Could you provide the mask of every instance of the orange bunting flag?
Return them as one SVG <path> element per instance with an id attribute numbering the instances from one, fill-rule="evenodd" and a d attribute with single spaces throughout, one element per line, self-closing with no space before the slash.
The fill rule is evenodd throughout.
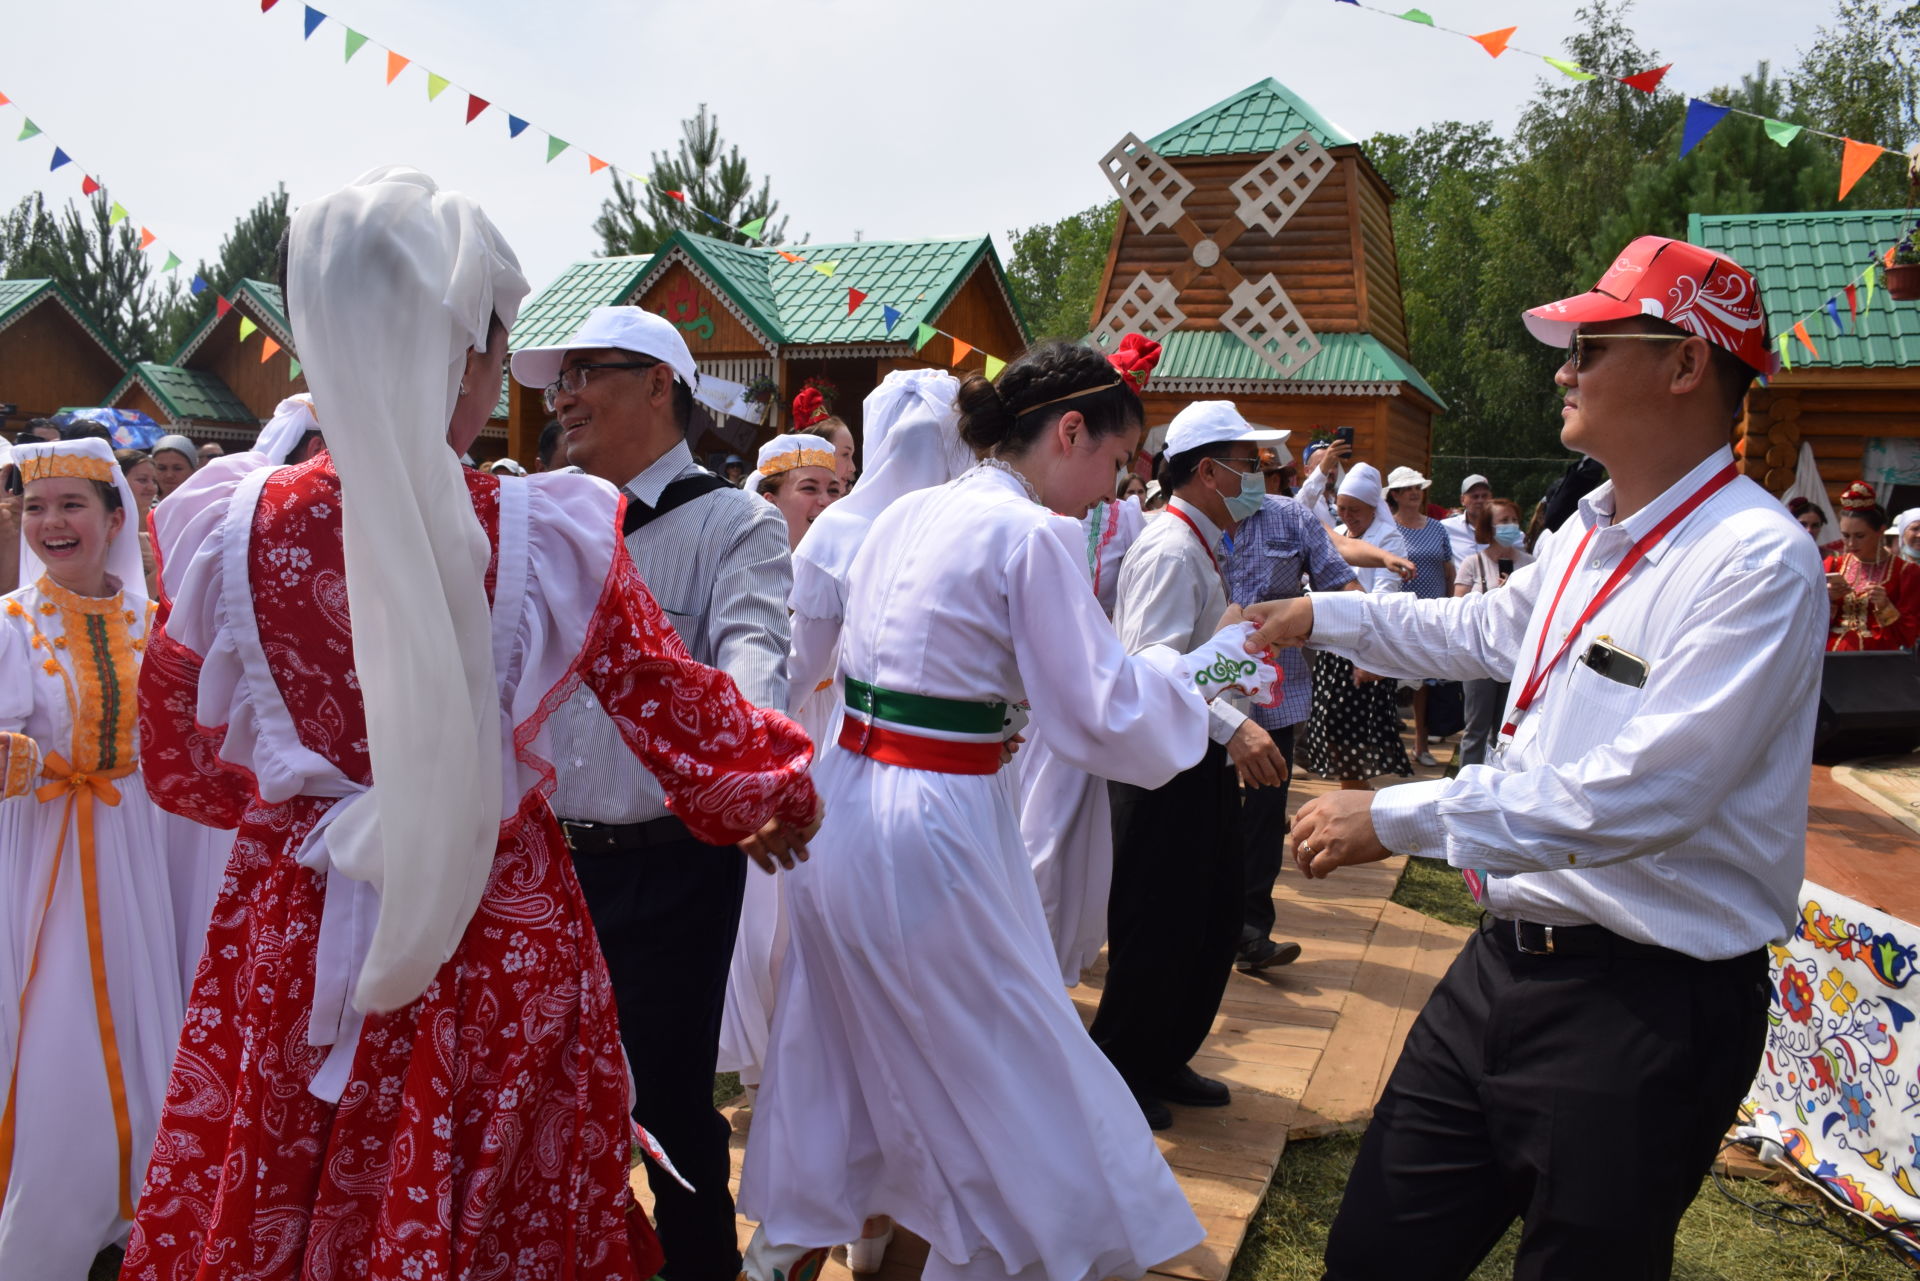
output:
<path id="1" fill-rule="evenodd" d="M 0 93 L 0 105 L 6 105 L 11 101 L 4 93 Z"/>
<path id="2" fill-rule="evenodd" d="M 803 261 L 800 257 L 792 253 L 785 251 L 777 251 L 784 260 L 789 263 L 799 263 Z"/>
<path id="3" fill-rule="evenodd" d="M 411 59 L 389 50 L 387 57 L 386 84 L 391 85 L 402 71 L 409 65 Z"/>
<path id="4" fill-rule="evenodd" d="M 1797 320 L 1793 327 L 1793 333 L 1815 360 L 1819 359 L 1819 352 L 1812 342 L 1803 322 Z"/>
<path id="5" fill-rule="evenodd" d="M 588 158 L 590 175 L 595 174 L 609 166 L 607 162 L 589 154 Z"/>
<path id="6" fill-rule="evenodd" d="M 1852 188 L 1883 153 L 1884 149 L 1878 146 L 1846 139 L 1844 143 L 1839 193 L 1839 198 L 1844 200 Z"/>
<path id="7" fill-rule="evenodd" d="M 848 315 L 851 316 L 869 295 L 851 286 L 848 291 Z"/>
<path id="8" fill-rule="evenodd" d="M 1469 37 L 1484 48 L 1490 56 L 1498 58 L 1505 51 L 1512 35 L 1518 30 L 1516 26 Z"/>
<path id="9" fill-rule="evenodd" d="M 143 227 L 141 233 L 139 247 L 142 251 L 146 249 L 156 242 L 157 238 L 154 233 Z"/>
<path id="10" fill-rule="evenodd" d="M 272 337 L 263 337 L 263 345 L 259 363 L 264 364 L 281 349 L 279 345 Z"/>
<path id="11" fill-rule="evenodd" d="M 953 337 L 953 355 L 950 363 L 955 366 L 961 364 L 974 349 L 972 345 Z"/>

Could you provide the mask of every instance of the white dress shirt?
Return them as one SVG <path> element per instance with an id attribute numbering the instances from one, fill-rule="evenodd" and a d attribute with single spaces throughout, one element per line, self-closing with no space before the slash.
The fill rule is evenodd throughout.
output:
<path id="1" fill-rule="evenodd" d="M 1148 520 L 1124 558 L 1119 574 L 1114 617 L 1114 626 L 1129 655 L 1159 644 L 1184 654 L 1214 637 L 1229 601 L 1218 565 L 1221 555 L 1222 533 L 1200 510 L 1177 496 L 1170 498 L 1167 513 Z M 1216 698 L 1210 705 L 1209 738 L 1224 745 L 1248 716 L 1246 698 L 1237 693 Z M 1173 512 L 1181 512 L 1194 523 L 1191 528 Z"/>
<path id="2" fill-rule="evenodd" d="M 1450 539 L 1455 565 L 1462 565 L 1472 558 L 1484 545 L 1479 543 L 1466 514 L 1463 512 L 1443 519 L 1439 522 L 1446 530 Z"/>
<path id="3" fill-rule="evenodd" d="M 1824 581 L 1816 550 L 1782 506 L 1753 481 L 1737 477 L 1675 527 L 1625 580 L 1552 671 L 1509 745 L 1489 764 L 1463 767 L 1458 777 L 1394 786 L 1379 792 L 1371 810 L 1376 833 L 1389 850 L 1439 857 L 1487 875 L 1486 905 L 1496 916 L 1556 925 L 1599 924 L 1626 937 L 1711 960 L 1740 955 L 1787 934 L 1803 876 L 1811 748 L 1821 675 Z M 1645 508 L 1614 526 L 1612 484 L 1594 490 L 1541 558 L 1516 572 L 1502 591 L 1425 602 L 1408 595 L 1316 594 L 1312 644 L 1347 655 L 1366 670 L 1394 676 L 1510 680 L 1517 699 L 1537 650 L 1555 591 L 1571 572 L 1541 662 L 1545 662 L 1632 545 L 1732 460 L 1722 447 Z M 1607 679 L 1578 660 L 1600 636 L 1648 664 L 1643 688 Z M 1571 564 L 1591 528 L 1581 565 Z"/>
<path id="4" fill-rule="evenodd" d="M 792 576 L 786 521 L 770 501 L 724 487 L 671 510 L 625 538 L 625 544 L 646 585 L 696 660 L 727 672 L 754 706 L 787 709 L 788 598 Z M 551 804 L 556 815 L 569 819 L 625 824 L 661 818 L 668 814 L 660 784 L 632 753 L 593 694 L 583 685 L 549 720 L 558 780 Z M 655 505 L 668 483 L 703 472 L 680 442 L 624 486 L 630 500 Z"/>

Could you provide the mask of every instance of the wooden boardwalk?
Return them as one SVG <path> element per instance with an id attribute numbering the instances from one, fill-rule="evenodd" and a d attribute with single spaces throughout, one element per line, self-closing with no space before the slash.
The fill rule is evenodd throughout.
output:
<path id="1" fill-rule="evenodd" d="M 1232 1086 L 1234 1102 L 1222 1109 L 1174 1108 L 1175 1125 L 1155 1137 L 1209 1236 L 1201 1245 L 1155 1269 L 1150 1275 L 1193 1281 L 1223 1281 L 1289 1139 L 1363 1127 L 1414 1016 L 1464 940 L 1466 932 L 1389 902 L 1405 859 L 1396 858 L 1368 867 L 1344 869 L 1329 879 L 1306 883 L 1289 865 L 1276 887 L 1276 938 L 1299 940 L 1305 948 L 1300 961 L 1264 975 L 1232 974 L 1212 1031 L 1193 1067 Z M 928 1251 L 925 1243 L 901 1230 L 878 1277 L 890 1281 L 918 1279 Z M 1084 1020 L 1090 1021 L 1100 996 L 1105 956 L 1071 993 Z M 734 1126 L 734 1171 L 736 1182 L 751 1116 L 742 1099 L 725 1110 Z M 1332 785 L 1303 775 L 1290 790 L 1293 809 Z M 836 1251 L 823 1276 L 831 1281 L 850 1281 L 841 1252 Z M 738 1227 L 743 1248 L 753 1228 L 744 1218 Z M 636 1173 L 636 1187 L 647 1202 L 644 1175 Z"/>

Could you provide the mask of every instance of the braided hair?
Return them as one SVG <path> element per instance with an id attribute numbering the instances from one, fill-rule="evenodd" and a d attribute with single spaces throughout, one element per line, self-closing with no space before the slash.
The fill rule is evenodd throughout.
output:
<path id="1" fill-rule="evenodd" d="M 1110 436 L 1144 424 L 1144 410 L 1133 384 L 1118 374 L 1102 352 L 1086 345 L 1057 340 L 1035 345 L 1003 371 L 997 384 L 976 373 L 964 379 L 958 395 L 961 438 L 975 452 L 1020 456 L 1063 414 L 1074 410 L 1084 415 L 1093 438 Z"/>

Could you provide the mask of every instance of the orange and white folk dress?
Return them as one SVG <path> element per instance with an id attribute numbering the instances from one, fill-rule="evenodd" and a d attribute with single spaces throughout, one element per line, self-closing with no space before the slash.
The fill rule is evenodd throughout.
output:
<path id="1" fill-rule="evenodd" d="M 231 837 L 167 813 L 150 801 L 139 771 L 135 694 L 152 608 L 135 590 L 104 598 L 78 597 L 45 577 L 0 599 L 0 1072 L 4 1072 L 4 1111 L 0 1113 L 0 1277 L 81 1277 L 100 1248 L 125 1237 L 151 1151 L 191 978 Z"/>

